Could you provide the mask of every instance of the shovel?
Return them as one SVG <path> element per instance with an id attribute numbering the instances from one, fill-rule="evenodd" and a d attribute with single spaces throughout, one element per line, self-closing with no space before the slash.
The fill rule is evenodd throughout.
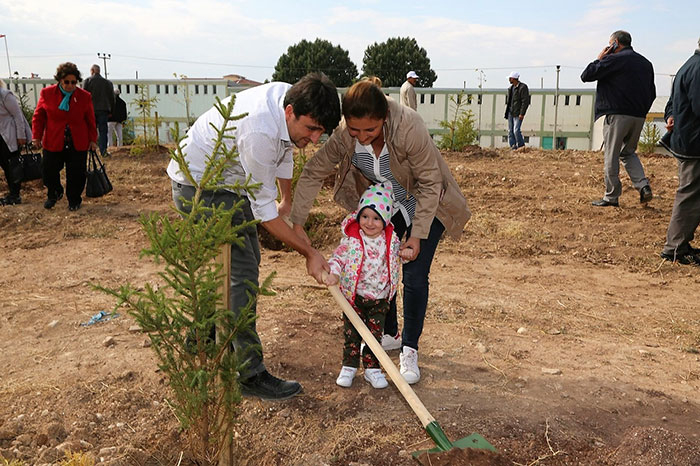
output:
<path id="1" fill-rule="evenodd" d="M 405 380 L 375 337 L 372 334 L 336 285 L 331 285 L 328 289 L 345 314 L 374 354 L 393 382 L 420 420 L 425 430 L 437 446 L 427 452 L 444 452 L 456 447 L 461 449 L 468 448 L 483 449 L 496 452 L 495 448 L 484 438 L 476 433 L 454 442 L 450 441 L 435 419 L 428 411 L 407 382 Z M 415 458 L 423 451 L 413 452 Z"/>

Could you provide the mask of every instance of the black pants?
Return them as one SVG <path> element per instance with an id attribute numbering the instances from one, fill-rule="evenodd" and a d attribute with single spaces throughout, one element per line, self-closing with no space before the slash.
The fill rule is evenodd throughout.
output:
<path id="1" fill-rule="evenodd" d="M 0 137 L 0 165 L 5 175 L 7 182 L 10 196 L 12 197 L 19 196 L 20 192 L 21 178 L 20 154 L 21 150 L 19 148 L 16 152 L 11 152 L 2 137 Z"/>
<path id="2" fill-rule="evenodd" d="M 73 149 L 65 149 L 60 152 L 53 152 L 43 149 L 43 182 L 47 189 L 47 198 L 56 200 L 63 192 L 63 188 L 60 181 L 60 173 L 64 166 L 66 167 L 66 193 L 69 205 L 79 205 L 82 200 L 81 196 L 86 184 L 86 173 L 87 151 L 77 151 Z"/>

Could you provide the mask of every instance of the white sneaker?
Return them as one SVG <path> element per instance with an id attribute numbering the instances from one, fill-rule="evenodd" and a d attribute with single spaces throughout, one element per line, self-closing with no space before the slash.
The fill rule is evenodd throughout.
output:
<path id="1" fill-rule="evenodd" d="M 404 345 L 402 352 L 400 354 L 400 372 L 401 374 L 408 384 L 416 384 L 420 379 L 420 371 L 418 365 L 418 352 L 414 349 Z"/>
<path id="2" fill-rule="evenodd" d="M 382 347 L 385 351 L 393 350 L 398 349 L 401 347 L 402 340 L 400 331 L 394 336 L 384 334 L 381 341 Z"/>
<path id="3" fill-rule="evenodd" d="M 388 387 L 388 383 L 385 376 L 379 368 L 373 369 L 365 369 L 364 373 L 364 377 L 374 388 L 381 389 Z"/>
<path id="4" fill-rule="evenodd" d="M 346 366 L 342 366 L 340 373 L 336 381 L 336 384 L 342 387 L 349 388 L 352 384 L 357 371 L 357 368 Z"/>

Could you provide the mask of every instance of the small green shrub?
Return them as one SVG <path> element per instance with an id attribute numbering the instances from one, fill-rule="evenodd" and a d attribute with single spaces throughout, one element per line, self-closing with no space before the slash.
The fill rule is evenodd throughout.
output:
<path id="1" fill-rule="evenodd" d="M 650 121 L 646 121 L 644 124 L 640 139 L 638 144 L 639 152 L 643 154 L 649 154 L 653 153 L 658 145 L 661 138 L 661 133 L 658 127 Z"/>

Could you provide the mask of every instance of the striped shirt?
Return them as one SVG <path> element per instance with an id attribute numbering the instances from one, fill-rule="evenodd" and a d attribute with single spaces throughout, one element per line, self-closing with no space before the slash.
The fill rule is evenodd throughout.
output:
<path id="1" fill-rule="evenodd" d="M 374 183 L 389 181 L 392 185 L 394 197 L 400 211 L 404 218 L 407 227 L 411 225 L 411 221 L 414 216 L 417 202 L 416 198 L 408 193 L 406 189 L 397 181 L 391 171 L 390 164 L 390 158 L 386 143 L 383 147 L 379 157 L 375 157 L 371 144 L 366 146 L 361 144 L 356 139 L 355 151 L 352 157 L 352 164 L 361 171 L 363 175 Z"/>

